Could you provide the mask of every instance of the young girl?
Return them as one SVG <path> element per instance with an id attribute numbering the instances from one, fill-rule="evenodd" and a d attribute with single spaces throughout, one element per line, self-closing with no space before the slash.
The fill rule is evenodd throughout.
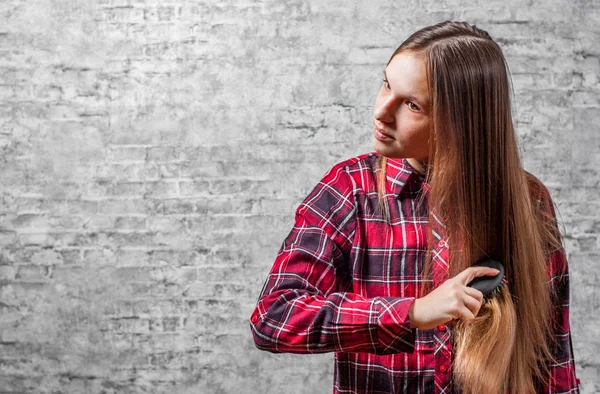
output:
<path id="1" fill-rule="evenodd" d="M 570 335 L 568 269 L 549 193 L 539 180 L 521 168 L 511 112 L 507 66 L 500 48 L 485 31 L 466 23 L 446 22 L 422 29 L 409 37 L 393 54 L 385 70 L 373 113 L 373 152 L 334 165 L 297 209 L 294 227 L 282 245 L 250 320 L 256 347 L 273 352 L 306 353 L 335 352 L 334 393 L 455 393 L 476 394 L 579 393 Z M 471 265 L 487 257 L 503 263 L 505 274 L 501 288 L 486 299 L 480 291 L 467 286 L 475 277 L 496 276 L 499 270 Z"/>

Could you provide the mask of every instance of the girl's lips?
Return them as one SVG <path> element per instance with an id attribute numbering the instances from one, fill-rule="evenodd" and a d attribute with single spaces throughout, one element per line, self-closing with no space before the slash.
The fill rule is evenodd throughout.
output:
<path id="1" fill-rule="evenodd" d="M 383 141 L 390 141 L 394 140 L 394 138 L 384 133 L 379 129 L 376 127 L 375 126 L 374 133 L 375 136 L 378 140 Z"/>

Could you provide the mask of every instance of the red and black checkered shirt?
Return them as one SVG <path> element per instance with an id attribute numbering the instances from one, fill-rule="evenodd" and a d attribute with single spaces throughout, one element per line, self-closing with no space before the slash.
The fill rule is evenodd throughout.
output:
<path id="1" fill-rule="evenodd" d="M 323 178 L 297 209 L 294 226 L 284 242 L 269 274 L 251 318 L 251 327 L 256 347 L 273 352 L 306 353 L 335 352 L 334 393 L 461 393 L 452 378 L 452 327 L 444 325 L 428 330 L 410 328 L 409 307 L 427 280 L 436 287 L 448 278 L 448 251 L 444 236 L 434 230 L 432 275 L 427 278 L 422 277 L 428 244 L 427 238 L 428 226 L 427 203 L 419 204 L 421 194 L 428 189 L 423 177 L 403 159 L 388 159 L 386 197 L 392 220 L 390 227 L 386 224 L 379 207 L 376 183 L 376 152 L 356 157 L 335 165 Z M 538 384 L 538 393 L 579 393 L 572 350 L 569 322 L 569 287 L 567 270 L 558 276 L 557 267 L 566 263 L 564 250 L 552 253 L 549 263 L 550 284 L 559 296 L 554 309 L 557 322 L 554 334 L 558 342 L 548 382 Z"/>

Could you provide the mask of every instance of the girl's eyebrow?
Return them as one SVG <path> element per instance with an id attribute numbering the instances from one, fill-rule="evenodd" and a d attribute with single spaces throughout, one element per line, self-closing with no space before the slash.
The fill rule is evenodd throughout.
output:
<path id="1" fill-rule="evenodd" d="M 426 100 L 422 100 L 415 95 L 410 93 L 408 94 L 402 94 L 400 95 L 423 106 L 428 106 L 429 104 L 430 103 Z M 384 78 L 386 80 L 388 79 L 387 76 L 386 72 L 387 71 L 383 70 Z"/>

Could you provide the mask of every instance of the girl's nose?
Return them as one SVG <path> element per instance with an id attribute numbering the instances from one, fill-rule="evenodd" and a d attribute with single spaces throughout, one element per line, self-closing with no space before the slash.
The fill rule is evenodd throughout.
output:
<path id="1" fill-rule="evenodd" d="M 376 106 L 374 111 L 374 115 L 376 119 L 382 122 L 388 123 L 392 123 L 394 120 L 395 102 L 394 97 L 390 95 L 377 105 Z"/>

